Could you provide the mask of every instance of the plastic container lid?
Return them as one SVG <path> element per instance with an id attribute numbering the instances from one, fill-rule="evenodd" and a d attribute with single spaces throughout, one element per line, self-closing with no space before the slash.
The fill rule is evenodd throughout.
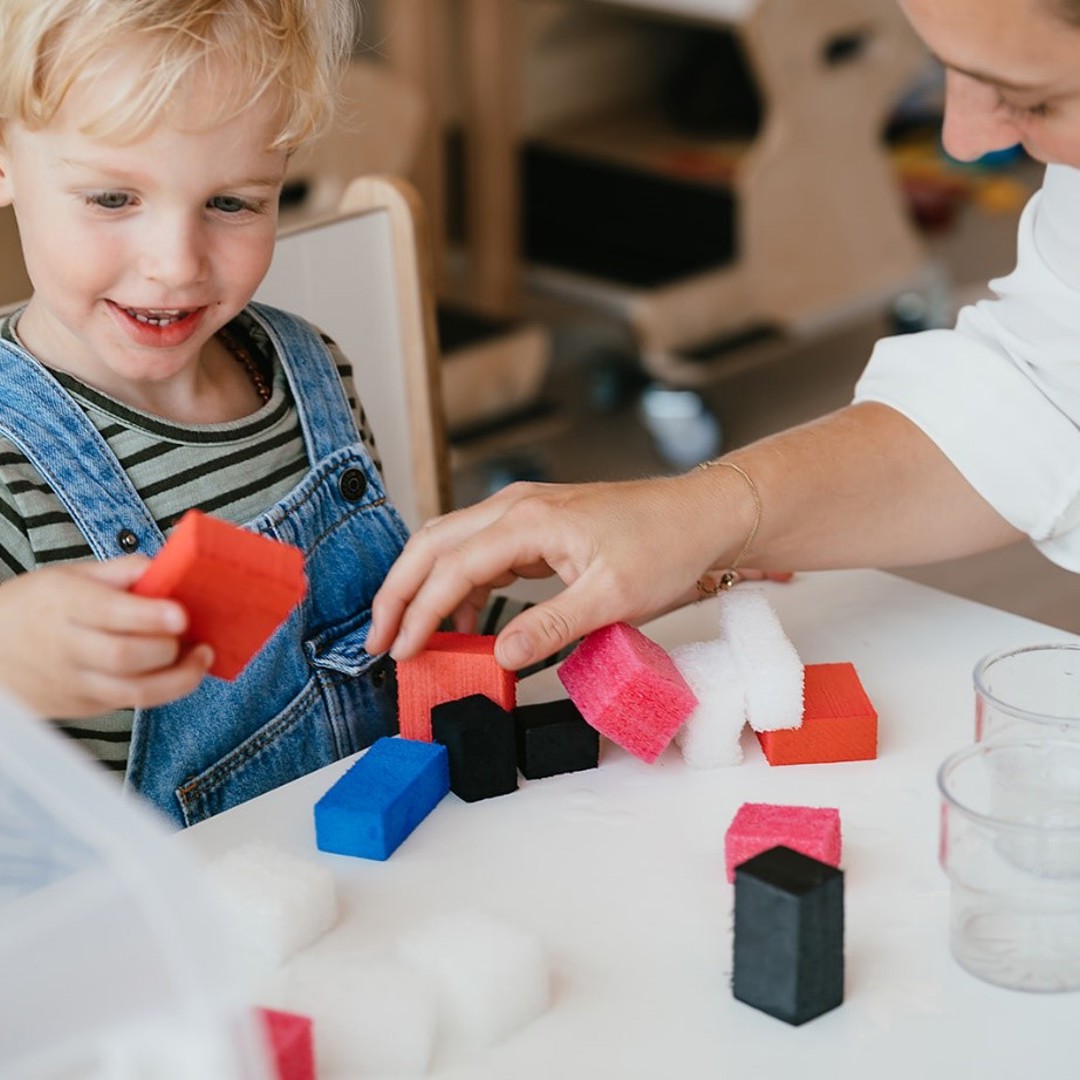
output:
<path id="1" fill-rule="evenodd" d="M 122 788 L 51 727 L 0 695 L 0 1077 L 37 1078 L 256 1080 L 271 1076 L 258 1024 L 244 994 L 239 962 L 200 866 L 149 808 L 122 793 Z"/>

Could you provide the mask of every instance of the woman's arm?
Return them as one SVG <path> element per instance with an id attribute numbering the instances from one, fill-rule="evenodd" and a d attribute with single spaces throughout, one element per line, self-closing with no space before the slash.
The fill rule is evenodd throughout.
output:
<path id="1" fill-rule="evenodd" d="M 753 500 L 745 480 L 732 469 L 698 469 L 681 476 L 638 481 L 576 485 L 515 484 L 479 504 L 431 521 L 412 538 L 375 599 L 368 650 L 406 658 L 420 649 L 445 616 L 466 626 L 492 587 L 506 585 L 516 577 L 558 576 L 567 588 L 512 620 L 499 635 L 495 653 L 503 667 L 519 668 L 543 658 L 591 630 L 614 621 L 640 621 L 694 597 L 696 581 L 708 570 L 729 565 L 755 522 Z M 769 438 L 729 455 L 755 481 L 762 501 L 762 521 L 746 566 L 769 571 L 914 564 L 1004 546 L 1021 536 L 980 497 L 930 439 L 902 415 L 884 405 L 865 402 Z"/>

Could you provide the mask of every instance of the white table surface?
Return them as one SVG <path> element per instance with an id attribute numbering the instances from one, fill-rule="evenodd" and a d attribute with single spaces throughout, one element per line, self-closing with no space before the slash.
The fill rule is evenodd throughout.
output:
<path id="1" fill-rule="evenodd" d="M 186 831 L 184 841 L 211 858 L 246 840 L 273 843 L 334 867 L 344 911 L 337 933 L 377 954 L 405 930 L 444 909 L 470 908 L 504 919 L 539 936 L 553 965 L 555 993 L 551 1011 L 492 1049 L 438 1056 L 430 1075 L 449 1080 L 580 1080 L 737 1077 L 845 1080 L 977 1077 L 981 1079 L 1080 1077 L 1080 994 L 1031 995 L 985 985 L 956 966 L 947 949 L 947 882 L 937 862 L 938 814 L 935 769 L 946 753 L 971 740 L 973 728 L 972 667 L 989 650 L 1022 643 L 1072 639 L 1072 635 L 871 570 L 807 575 L 765 588 L 804 662 L 852 661 L 879 713 L 879 758 L 869 762 L 770 768 L 751 737 L 741 766 L 711 770 L 689 769 L 673 745 L 650 767 L 604 741 L 600 769 L 522 783 L 517 793 L 468 805 L 450 794 L 385 864 L 325 855 L 315 849 L 311 806 L 349 764 L 334 765 Z M 842 819 L 846 917 L 846 1001 L 837 1009 L 796 1029 L 733 999 L 730 989 L 733 888 L 725 878 L 723 832 L 745 801 L 838 807 Z M 656 620 L 645 631 L 665 647 L 714 636 L 715 602 L 706 602 Z M 553 670 L 521 683 L 520 703 L 565 696 Z"/>

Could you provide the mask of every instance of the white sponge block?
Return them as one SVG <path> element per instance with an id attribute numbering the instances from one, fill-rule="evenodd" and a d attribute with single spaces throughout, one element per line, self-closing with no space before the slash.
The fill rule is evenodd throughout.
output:
<path id="1" fill-rule="evenodd" d="M 744 682 L 747 719 L 754 730 L 761 732 L 800 727 L 802 721 L 804 672 L 803 665 L 763 590 L 750 588 L 737 588 L 721 593 L 719 607 L 720 636 L 729 642 Z"/>
<path id="2" fill-rule="evenodd" d="M 721 638 L 708 641 L 687 643 L 671 650 L 672 660 L 700 703 L 686 720 L 676 735 L 675 740 L 687 764 L 696 768 L 709 768 L 739 764 L 743 756 L 740 738 L 746 720 L 744 683 L 729 642 Z"/>
<path id="3" fill-rule="evenodd" d="M 333 875 L 330 869 L 269 845 L 252 842 L 238 846 L 212 862 L 208 868 L 211 882 L 225 909 L 236 936 L 257 969 L 268 970 L 279 965 L 315 941 L 334 925 L 338 916 L 338 903 Z"/>
<path id="4" fill-rule="evenodd" d="M 551 995 L 549 967 L 539 942 L 524 931 L 473 911 L 441 914 L 407 932 L 398 942 L 399 957 L 432 974 L 440 990 L 441 1013 L 447 1032 L 471 1044 L 490 1045 L 535 1019 L 549 1007 Z"/>
<path id="5" fill-rule="evenodd" d="M 318 1074 L 344 1077 L 377 1076 L 424 1076 L 431 1066 L 438 1024 L 438 993 L 431 976 L 413 966 L 393 959 L 373 959 L 320 947 L 295 961 L 287 999 L 290 1010 L 311 1017 Z"/>

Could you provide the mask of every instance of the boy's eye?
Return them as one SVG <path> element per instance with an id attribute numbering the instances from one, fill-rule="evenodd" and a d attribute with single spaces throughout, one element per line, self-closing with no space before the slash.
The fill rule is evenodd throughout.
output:
<path id="1" fill-rule="evenodd" d="M 90 194 L 85 200 L 90 204 L 105 209 L 122 209 L 129 204 L 130 198 L 126 193 L 115 191 L 106 191 Z"/>
<path id="2" fill-rule="evenodd" d="M 236 196 L 216 196 L 209 201 L 209 205 L 214 209 L 227 214 L 233 214 L 251 210 L 255 208 L 248 201 Z"/>

